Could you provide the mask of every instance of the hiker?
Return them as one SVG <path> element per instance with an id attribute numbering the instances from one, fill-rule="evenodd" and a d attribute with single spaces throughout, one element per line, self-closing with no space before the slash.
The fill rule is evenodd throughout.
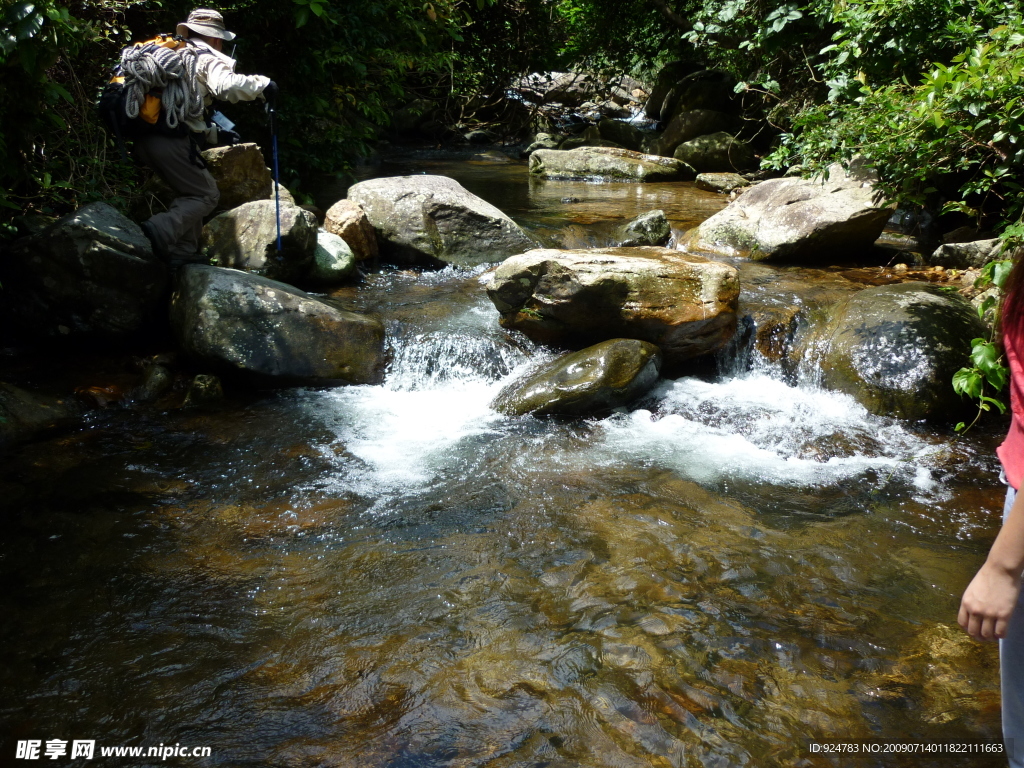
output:
<path id="1" fill-rule="evenodd" d="M 1024 768 L 1024 605 L 1024 593 L 1021 582 L 1024 571 L 1024 493 L 1020 493 L 1024 475 L 1024 258 L 1018 258 L 1007 281 L 999 323 L 999 328 L 1010 374 L 1011 423 L 1007 437 L 996 451 L 1002 467 L 1002 480 L 1007 486 L 1002 526 L 984 563 L 968 586 L 962 598 L 957 622 L 974 638 L 980 640 L 999 640 L 1003 741 L 1014 746 L 1009 762 L 1010 768 Z"/>
<path id="2" fill-rule="evenodd" d="M 134 150 L 138 159 L 158 173 L 177 195 L 168 210 L 157 214 L 141 224 L 157 255 L 174 266 L 203 260 L 198 251 L 204 218 L 216 208 L 220 194 L 215 181 L 192 142 L 199 139 L 210 145 L 237 143 L 240 137 L 233 131 L 223 129 L 205 119 L 201 113 L 185 120 L 193 136 L 170 136 L 153 133 L 135 137 Z M 227 30 L 221 13 L 208 9 L 196 9 L 190 13 L 187 20 L 177 25 L 177 35 L 187 38 L 195 50 L 195 82 L 203 107 L 209 107 L 215 99 L 235 103 L 263 98 L 273 107 L 279 89 L 271 79 L 258 75 L 241 75 L 234 72 L 236 61 L 223 53 L 223 43 L 235 39 L 235 34 Z"/>

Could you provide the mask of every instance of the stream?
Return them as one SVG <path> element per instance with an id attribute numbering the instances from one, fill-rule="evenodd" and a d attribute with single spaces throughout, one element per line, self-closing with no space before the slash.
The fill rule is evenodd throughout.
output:
<path id="1" fill-rule="evenodd" d="M 380 314 L 388 324 L 391 361 L 383 385 L 236 395 L 217 408 L 161 411 L 117 406 L 93 413 L 83 428 L 37 440 L 8 457 L 0 474 L 0 501 L 6 532 L 0 540 L 0 747 L 7 766 L 19 739 L 91 739 L 99 745 L 209 745 L 208 758 L 96 759 L 126 765 L 436 768 L 846 765 L 805 751 L 807 738 L 1000 739 L 996 647 L 974 643 L 955 626 L 959 597 L 997 532 L 1003 497 L 994 452 L 1005 426 L 982 426 L 954 443 L 951 430 L 872 416 L 848 396 L 818 388 L 811 373 L 786 371 L 741 340 L 719 356 L 716 371 L 662 382 L 631 410 L 591 419 L 507 418 L 488 407 L 502 386 L 555 353 L 501 328 L 483 289 L 484 269 L 436 272 L 384 270 L 331 294 L 341 306 Z M 615 225 L 660 207 L 680 232 L 723 207 L 726 198 L 685 184 L 594 184 L 530 180 L 523 164 L 485 153 L 468 160 L 424 154 L 378 172 L 448 174 L 506 212 L 547 245 L 577 247 L 608 245 Z M 756 266 L 737 262 L 747 304 L 797 305 L 860 288 L 850 271 Z M 857 760 L 856 766 L 934 764 L 917 757 Z M 95 761 L 63 758 L 57 765 L 91 766 Z M 955 765 L 1001 765 L 976 756 Z"/>

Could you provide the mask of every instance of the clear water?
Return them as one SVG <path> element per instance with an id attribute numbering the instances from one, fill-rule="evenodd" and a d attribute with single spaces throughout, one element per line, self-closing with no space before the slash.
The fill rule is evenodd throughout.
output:
<path id="1" fill-rule="evenodd" d="M 166 763 L 229 766 L 774 766 L 842 764 L 802 756 L 809 737 L 999 738 L 995 649 L 970 642 L 954 625 L 957 600 L 995 533 L 1001 502 L 992 455 L 1000 425 L 951 444 L 949 433 L 872 416 L 846 396 L 791 382 L 757 353 L 723 357 L 718 375 L 665 380 L 633 410 L 590 420 L 506 418 L 488 407 L 502 385 L 555 353 L 499 328 L 477 272 L 448 269 L 438 273 L 384 272 L 335 298 L 388 320 L 393 357 L 384 385 L 239 397 L 214 410 L 150 412 L 113 409 L 94 416 L 86 428 L 26 445 L 0 471 L 0 504 L 7 526 L 0 542 L 1 750 L 11 763 L 16 739 L 96 739 L 100 745 L 210 745 L 212 756 Z M 492 201 L 525 198 L 516 214 L 537 231 L 552 227 L 574 204 L 536 201 L 520 165 L 486 176 L 478 166 L 432 164 L 427 169 L 491 180 Z M 836 274 L 759 267 L 749 273 L 747 300 L 786 303 L 848 288 Z M 570 191 L 602 214 L 608 186 L 576 184 Z M 706 194 L 677 184 L 675 211 Z M 622 204 L 621 219 L 647 209 L 641 188 L 634 209 Z M 858 765 L 929 765 L 918 758 Z"/>

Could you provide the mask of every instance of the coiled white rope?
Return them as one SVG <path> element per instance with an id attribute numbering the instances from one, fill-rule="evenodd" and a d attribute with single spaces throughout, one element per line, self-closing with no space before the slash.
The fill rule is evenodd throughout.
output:
<path id="1" fill-rule="evenodd" d="M 197 81 L 198 51 L 193 45 L 186 45 L 176 50 L 152 44 L 125 48 L 122 53 L 121 68 L 125 78 L 124 86 L 126 90 L 125 110 L 129 118 L 137 117 L 146 95 L 152 88 L 162 88 L 161 102 L 164 110 L 168 127 L 174 129 L 183 121 L 199 118 L 203 110 L 203 97 Z"/>

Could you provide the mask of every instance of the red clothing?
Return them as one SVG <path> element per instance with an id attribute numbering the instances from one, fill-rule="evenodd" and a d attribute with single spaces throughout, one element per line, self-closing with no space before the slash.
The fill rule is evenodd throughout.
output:
<path id="1" fill-rule="evenodd" d="M 997 454 L 1002 464 L 1009 484 L 1015 489 L 1020 490 L 1022 477 L 1024 473 L 1024 365 L 1024 330 L 1018 322 L 1015 327 L 1003 327 L 1003 342 L 1005 354 L 1010 372 L 1010 402 L 1012 417 L 1011 424 L 1007 437 L 997 450 Z"/>

